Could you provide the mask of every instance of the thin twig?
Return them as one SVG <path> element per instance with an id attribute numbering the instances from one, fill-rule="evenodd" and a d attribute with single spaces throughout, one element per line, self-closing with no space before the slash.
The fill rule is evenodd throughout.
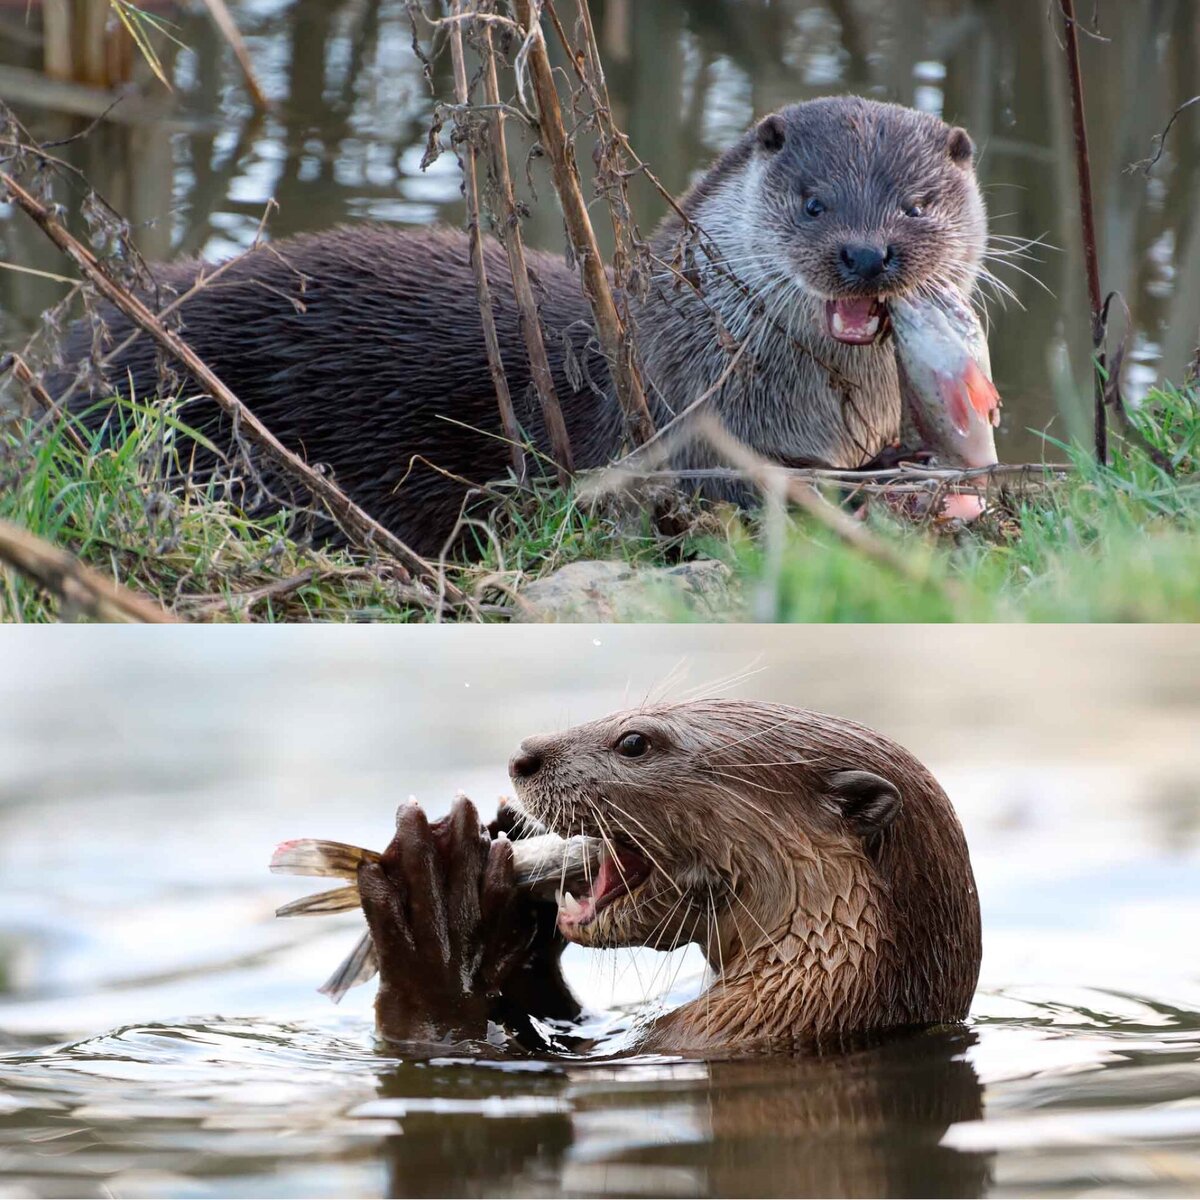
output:
<path id="1" fill-rule="evenodd" d="M 846 512 L 823 499 L 813 483 L 789 478 L 786 472 L 731 435 L 722 423 L 714 417 L 705 414 L 696 421 L 697 433 L 704 437 L 719 455 L 747 474 L 764 493 L 781 487 L 789 500 L 846 544 L 866 557 L 916 584 L 937 590 L 953 608 L 959 601 L 958 591 L 951 582 L 935 580 L 928 571 Z"/>
<path id="2" fill-rule="evenodd" d="M 508 439 L 514 475 L 522 484 L 526 478 L 526 463 L 497 335 L 490 287 L 483 253 L 477 169 L 477 151 L 469 121 L 459 120 L 465 152 L 462 162 L 470 256 L 476 282 L 477 299 L 489 368 L 496 396 L 504 436 Z M 463 110 L 469 110 L 470 92 L 466 70 L 461 21 L 451 25 L 450 38 L 456 99 Z M 455 15 L 461 15 L 462 0 L 455 0 Z M 490 32 L 487 44 L 490 52 Z"/>
<path id="3" fill-rule="evenodd" d="M 1097 461 L 1101 466 L 1107 463 L 1107 431 L 1104 378 L 1105 372 L 1103 302 L 1100 283 L 1090 165 L 1074 0 L 1061 0 L 1066 52 L 1071 92 L 1073 127 L 1082 234 L 1092 326 L 1094 403 L 1094 447 Z"/>
<path id="4" fill-rule="evenodd" d="M 627 430 L 634 444 L 642 444 L 653 435 L 654 425 L 640 379 L 634 365 L 631 339 L 617 309 L 582 191 L 572 143 L 564 126 L 560 103 L 540 23 L 540 0 L 516 0 L 518 17 L 526 31 L 525 52 L 538 106 L 540 142 L 551 162 L 552 174 L 574 255 L 579 262 L 584 291 L 591 306 L 600 343 L 612 371 L 616 393 L 625 418 Z"/>
<path id="5" fill-rule="evenodd" d="M 1140 169 L 1145 176 L 1149 177 L 1151 169 L 1156 165 L 1164 152 L 1166 139 L 1172 127 L 1183 111 L 1200 102 L 1200 94 L 1182 103 L 1176 108 L 1160 133 L 1153 139 L 1157 144 L 1154 154 L 1150 157 L 1130 164 L 1129 171 Z"/>
<path id="6" fill-rule="evenodd" d="M 224 0 L 203 0 L 215 24 L 232 49 L 240 67 L 248 90 L 256 107 L 261 111 L 269 111 L 270 103 L 257 79 L 250 56 L 239 30 Z"/>
<path id="7" fill-rule="evenodd" d="M 59 420 L 76 450 L 86 455 L 87 447 L 76 429 L 68 422 L 65 414 L 59 404 L 46 390 L 19 354 L 11 353 L 0 358 L 0 378 L 8 369 L 12 369 L 14 375 L 27 389 L 30 395 L 43 410 Z"/>
<path id="8" fill-rule="evenodd" d="M 100 621 L 126 623 L 176 623 L 178 619 L 159 605 L 85 565 L 69 552 L 46 541 L 10 522 L 0 519 L 0 560 L 26 575 L 51 595 L 58 597 L 64 606 Z"/>
<path id="9" fill-rule="evenodd" d="M 436 585 L 437 579 L 434 567 L 346 496 L 338 486 L 284 446 L 175 332 L 171 330 L 138 298 L 108 277 L 93 253 L 69 233 L 46 208 L 10 176 L 0 170 L 0 180 L 12 201 L 34 220 L 56 246 L 66 254 L 105 297 L 182 364 L 243 433 L 274 462 L 326 505 L 332 517 L 351 541 L 365 551 L 381 550 L 395 558 L 392 568 L 405 583 L 411 581 L 410 568 Z M 446 595 L 452 603 L 470 603 L 457 586 L 446 584 Z"/>
<path id="10" fill-rule="evenodd" d="M 493 171 L 499 191 L 501 237 L 508 259 L 521 330 L 528 354 L 531 376 L 541 409 L 558 475 L 560 486 L 566 487 L 574 470 L 573 452 L 545 346 L 541 322 L 529 275 L 507 152 L 504 111 L 500 104 L 498 80 L 491 28 L 484 25 L 480 37 L 484 61 L 483 81 L 485 100 L 491 112 L 490 151 Z"/>

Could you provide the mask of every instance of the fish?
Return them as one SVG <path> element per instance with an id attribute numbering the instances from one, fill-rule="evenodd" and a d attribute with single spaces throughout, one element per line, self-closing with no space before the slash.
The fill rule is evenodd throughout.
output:
<path id="1" fill-rule="evenodd" d="M 954 287 L 942 286 L 915 296 L 890 298 L 888 307 L 906 417 L 915 427 L 922 445 L 933 451 L 940 465 L 975 469 L 998 464 L 993 430 L 1000 424 L 1001 399 L 992 379 L 986 335 L 969 301 Z M 944 515 L 973 519 L 985 509 L 983 497 L 951 493 L 942 509 Z"/>
<path id="2" fill-rule="evenodd" d="M 345 843 L 318 839 L 294 839 L 277 845 L 268 867 L 272 873 L 340 878 L 352 881 L 340 887 L 306 896 L 277 908 L 275 915 L 281 917 L 333 914 L 361 907 L 357 878 L 359 865 L 381 861 L 381 853 Z M 565 839 L 527 823 L 532 835 L 512 839 L 513 868 L 517 886 L 542 899 L 557 899 L 561 893 L 569 899 L 571 888 L 586 888 L 599 865 L 600 839 L 578 835 Z M 351 987 L 368 982 L 378 971 L 378 961 L 369 932 L 362 936 L 357 944 L 318 991 L 337 1003 Z"/>

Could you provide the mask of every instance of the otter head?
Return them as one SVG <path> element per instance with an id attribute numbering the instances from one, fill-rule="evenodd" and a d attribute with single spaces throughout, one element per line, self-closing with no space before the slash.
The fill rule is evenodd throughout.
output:
<path id="1" fill-rule="evenodd" d="M 728 155 L 746 169 L 743 196 L 745 233 L 729 251 L 766 272 L 783 269 L 811 299 L 813 320 L 827 336 L 846 344 L 871 344 L 885 331 L 887 297 L 919 292 L 925 283 L 952 284 L 971 294 L 986 245 L 986 214 L 974 173 L 974 147 L 967 132 L 914 109 L 852 97 L 829 97 L 786 107 L 763 118 Z"/>
<path id="2" fill-rule="evenodd" d="M 962 833 L 948 800 L 928 771 L 897 745 L 853 723 L 785 706 L 736 700 L 711 700 L 640 708 L 524 742 L 509 767 L 521 804 L 532 816 L 564 836 L 583 832 L 604 842 L 600 865 L 586 895 L 560 897 L 559 929 L 572 941 L 602 947 L 645 945 L 663 949 L 691 942 L 700 944 L 722 982 L 746 977 L 756 996 L 767 983 L 783 991 L 778 1019 L 809 1032 L 846 1032 L 961 1019 L 973 993 L 979 962 L 979 918 L 972 874 Z"/>

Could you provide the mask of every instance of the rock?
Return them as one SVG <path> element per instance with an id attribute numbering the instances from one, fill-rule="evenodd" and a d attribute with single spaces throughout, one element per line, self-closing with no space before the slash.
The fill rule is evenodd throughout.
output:
<path id="1" fill-rule="evenodd" d="M 570 563 L 546 577 L 526 585 L 519 594 L 531 608 L 518 608 L 514 619 L 525 622 L 543 621 L 576 622 L 715 620 L 731 618 L 737 606 L 736 590 L 729 567 L 717 560 L 697 560 L 670 567 L 638 567 L 618 561 L 596 560 Z"/>

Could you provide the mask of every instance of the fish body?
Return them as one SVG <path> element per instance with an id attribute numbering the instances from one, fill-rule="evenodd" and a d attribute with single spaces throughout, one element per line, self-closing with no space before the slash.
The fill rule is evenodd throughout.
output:
<path id="1" fill-rule="evenodd" d="M 360 864 L 380 861 L 380 853 L 344 843 L 317 839 L 298 839 L 279 844 L 270 862 L 271 873 L 339 878 L 351 881 L 340 887 L 304 897 L 276 909 L 276 917 L 329 914 L 361 907 L 357 878 Z M 512 840 L 513 868 L 517 886 L 540 898 L 553 899 L 559 890 L 586 889 L 599 864 L 599 840 L 578 835 L 567 840 L 548 832 Z M 320 990 L 337 1002 L 348 989 L 371 979 L 378 972 L 378 961 L 368 932 Z"/>
<path id="2" fill-rule="evenodd" d="M 971 304 L 954 288 L 939 288 L 935 293 L 890 299 L 889 308 L 906 416 L 914 424 L 922 444 L 934 452 L 940 465 L 968 468 L 988 467 L 998 462 L 993 432 L 1000 419 L 1000 397 L 991 379 L 990 359 L 985 333 Z M 978 497 L 962 495 L 949 497 L 946 510 L 953 515 L 973 517 L 984 507 Z"/>

